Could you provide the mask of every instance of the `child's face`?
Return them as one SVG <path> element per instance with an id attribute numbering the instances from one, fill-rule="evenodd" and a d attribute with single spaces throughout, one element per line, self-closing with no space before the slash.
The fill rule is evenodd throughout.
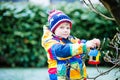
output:
<path id="1" fill-rule="evenodd" d="M 70 23 L 66 22 L 64 22 L 60 24 L 56 29 L 54 33 L 55 33 L 55 35 L 63 38 L 67 38 L 70 34 Z"/>

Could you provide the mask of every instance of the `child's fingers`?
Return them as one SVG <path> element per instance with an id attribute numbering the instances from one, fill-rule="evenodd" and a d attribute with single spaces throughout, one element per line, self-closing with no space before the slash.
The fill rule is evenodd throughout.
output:
<path id="1" fill-rule="evenodd" d="M 86 44 L 87 47 L 90 48 L 95 48 L 96 46 L 95 42 L 94 44 L 93 41 L 87 41 Z"/>
<path id="2" fill-rule="evenodd" d="M 96 44 L 97 47 L 101 46 L 100 45 L 100 40 L 95 38 L 91 41 L 95 44 Z"/>

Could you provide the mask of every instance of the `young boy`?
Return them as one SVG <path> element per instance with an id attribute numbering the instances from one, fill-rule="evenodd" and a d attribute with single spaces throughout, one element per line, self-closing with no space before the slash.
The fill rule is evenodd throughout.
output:
<path id="1" fill-rule="evenodd" d="M 89 49 L 100 45 L 100 41 L 101 40 L 97 39 L 90 40 L 85 43 L 80 43 L 82 42 L 78 39 L 70 35 L 70 31 L 72 27 L 72 23 L 69 17 L 61 11 L 57 10 L 52 10 L 49 14 L 48 20 L 49 24 L 49 29 L 46 27 L 44 27 L 44 32 L 42 38 L 42 45 L 45 49 L 47 53 L 48 61 L 48 71 L 50 79 L 51 80 L 86 80 L 87 76 L 86 67 L 82 60 L 81 55 L 81 54 L 89 52 Z"/>

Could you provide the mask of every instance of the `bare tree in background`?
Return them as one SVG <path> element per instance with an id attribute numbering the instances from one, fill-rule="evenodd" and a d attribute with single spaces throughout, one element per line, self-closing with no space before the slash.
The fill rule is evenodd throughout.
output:
<path id="1" fill-rule="evenodd" d="M 113 65 L 110 69 L 106 70 L 108 71 L 100 72 L 97 65 L 96 64 L 97 71 L 98 69 L 99 74 L 93 77 L 88 77 L 88 79 L 92 79 L 96 80 L 97 78 L 110 72 L 112 69 L 117 68 L 118 68 L 118 71 L 114 73 L 117 74 L 117 73 L 120 74 L 117 72 L 120 72 L 120 31 L 118 28 L 117 31 L 112 40 L 109 40 L 110 43 L 108 44 L 109 50 L 106 52 L 102 52 L 105 54 L 104 59 L 105 61 L 113 64 Z M 92 0 L 88 0 L 89 4 L 89 6 L 86 2 L 86 0 L 83 0 L 84 3 L 91 9 L 96 13 L 109 20 L 113 20 L 117 22 L 115 23 L 119 24 L 117 25 L 120 26 L 120 0 L 99 0 L 110 13 L 112 17 L 113 18 L 111 18 L 107 16 L 106 16 L 100 12 L 96 9 L 91 1 Z M 115 79 L 116 80 L 120 80 L 120 76 Z M 103 46 L 105 41 L 106 40 L 103 40 Z"/>
<path id="2" fill-rule="evenodd" d="M 93 3 L 91 2 L 91 0 L 83 0 L 83 1 L 93 11 L 98 14 L 101 15 L 103 17 L 109 20 L 113 20 L 116 21 L 118 23 L 118 25 L 120 25 L 120 11 L 119 10 L 120 10 L 120 0 L 99 0 L 101 4 L 102 3 L 104 6 L 110 13 L 112 17 L 112 18 L 106 16 L 100 12 L 94 7 Z M 86 1 L 88 1 L 89 2 L 89 4 L 86 3 Z M 89 5 L 90 4 L 90 5 Z"/>

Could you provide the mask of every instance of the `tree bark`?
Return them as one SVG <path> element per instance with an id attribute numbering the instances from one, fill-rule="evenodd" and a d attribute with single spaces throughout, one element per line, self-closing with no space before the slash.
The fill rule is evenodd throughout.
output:
<path id="1" fill-rule="evenodd" d="M 109 11 L 115 19 L 118 24 L 120 25 L 120 0 L 99 0 Z"/>

